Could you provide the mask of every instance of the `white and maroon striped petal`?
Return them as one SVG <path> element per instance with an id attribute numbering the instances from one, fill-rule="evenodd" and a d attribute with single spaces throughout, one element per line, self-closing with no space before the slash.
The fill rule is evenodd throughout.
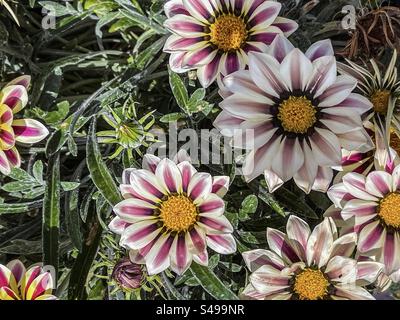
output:
<path id="1" fill-rule="evenodd" d="M 186 149 L 181 148 L 173 158 L 173 161 L 177 164 L 181 163 L 186 161 L 187 162 L 191 163 L 192 161 L 192 160 Z"/>
<path id="2" fill-rule="evenodd" d="M 268 295 L 277 293 L 282 292 L 286 290 L 290 287 L 289 280 L 290 280 L 290 276 L 282 274 L 280 271 L 268 265 L 265 265 L 260 268 L 250 275 L 250 282 L 258 292 L 265 294 L 263 295 Z"/>
<path id="3" fill-rule="evenodd" d="M 235 130 L 240 129 L 240 125 L 244 122 L 244 120 L 234 116 L 229 113 L 225 111 L 222 111 L 217 117 L 212 125 L 217 128 L 224 136 L 231 137 L 234 135 Z"/>
<path id="4" fill-rule="evenodd" d="M 378 201 L 378 198 L 370 194 L 366 189 L 366 180 L 365 176 L 362 175 L 357 173 L 347 173 L 343 178 L 343 183 L 349 193 L 354 197 L 362 200 L 373 201 Z"/>
<path id="5" fill-rule="evenodd" d="M 326 193 L 330 185 L 333 178 L 333 171 L 330 167 L 326 166 L 319 166 L 317 170 L 317 174 L 314 183 L 312 187 L 312 190 L 320 192 Z"/>
<path id="6" fill-rule="evenodd" d="M 164 46 L 163 51 L 171 53 L 177 51 L 191 51 L 203 47 L 207 44 L 207 40 L 205 42 L 203 37 L 193 38 L 186 38 L 176 35 L 171 35 L 167 40 Z"/>
<path id="7" fill-rule="evenodd" d="M 268 45 L 272 44 L 275 38 L 283 34 L 280 28 L 274 26 L 270 26 L 264 29 L 258 29 L 257 31 L 253 31 L 248 38 L 246 43 L 249 47 L 245 46 L 243 51 L 248 52 L 252 51 L 261 52 L 268 52 Z"/>
<path id="8" fill-rule="evenodd" d="M 227 218 L 225 216 L 221 215 L 222 216 L 200 216 L 200 218 L 197 224 L 204 229 L 207 235 L 207 236 L 212 235 L 217 235 L 225 233 L 231 233 L 233 232 L 233 228 L 231 224 Z"/>
<path id="9" fill-rule="evenodd" d="M 330 258 L 337 256 L 350 257 L 354 251 L 357 241 L 357 234 L 355 233 L 351 233 L 344 235 L 334 241 L 332 247 L 331 254 Z"/>
<path id="10" fill-rule="evenodd" d="M 393 183 L 392 176 L 388 173 L 384 171 L 374 171 L 369 174 L 366 179 L 365 187 L 367 192 L 377 197 L 382 198 L 387 194 L 393 191 L 392 187 Z"/>
<path id="11" fill-rule="evenodd" d="M 281 35 L 277 35 L 269 47 L 267 52 L 268 54 L 273 56 L 280 64 L 286 56 L 295 48 L 293 45 L 285 36 Z"/>
<path id="12" fill-rule="evenodd" d="M 146 246 L 158 236 L 161 230 L 157 225 L 157 221 L 153 220 L 142 220 L 144 221 L 137 222 L 126 227 L 121 237 L 120 244 L 124 247 L 128 249 L 139 250 Z"/>
<path id="13" fill-rule="evenodd" d="M 130 179 L 130 184 L 136 187 L 136 192 L 144 199 L 148 199 L 154 202 L 159 202 L 164 195 L 168 193 L 164 186 L 160 183 L 158 178 L 151 172 L 147 170 L 143 169 L 139 169 L 131 172 Z"/>
<path id="14" fill-rule="evenodd" d="M 197 173 L 197 171 L 193 166 L 192 164 L 187 161 L 182 161 L 184 162 L 180 162 L 177 166 L 181 174 L 182 184 L 182 191 L 187 193 L 189 184 L 193 176 L 193 175 Z"/>
<path id="15" fill-rule="evenodd" d="M 336 134 L 345 134 L 352 131 L 356 128 L 361 128 L 363 127 L 361 119 L 357 113 L 353 111 L 347 110 L 345 114 L 343 114 L 343 111 L 338 108 L 325 108 L 321 110 L 321 115 L 320 122 L 326 126 L 330 130 Z M 367 140 L 363 137 L 365 142 Z M 359 144 L 361 142 L 355 141 Z"/>
<path id="16" fill-rule="evenodd" d="M 324 40 L 316 42 L 310 46 L 306 53 L 305 53 L 308 58 L 312 61 L 324 56 L 334 56 L 334 52 L 333 47 L 331 42 L 328 38 L 327 40 Z"/>
<path id="17" fill-rule="evenodd" d="M 271 105 L 274 104 L 272 100 L 265 96 L 265 94 L 253 81 L 250 74 L 247 70 L 241 70 L 227 76 L 223 80 L 223 84 L 225 88 L 233 93 L 240 93 L 251 97 L 255 101 Z"/>
<path id="18" fill-rule="evenodd" d="M 386 235 L 386 230 L 381 226 L 380 221 L 375 221 L 365 226 L 361 231 L 359 235 L 358 250 L 362 253 L 366 253 L 374 249 L 379 249 L 383 247 L 385 241 Z"/>
<path id="19" fill-rule="evenodd" d="M 213 193 L 210 193 L 209 195 L 202 199 L 200 201 L 197 206 L 201 216 L 206 217 L 216 217 L 220 216 L 224 213 L 225 209 L 225 205 L 223 200 L 217 195 Z"/>
<path id="20" fill-rule="evenodd" d="M 36 120 L 30 119 L 19 119 L 12 122 L 12 127 L 14 131 L 16 141 L 18 142 L 30 144 L 39 142 L 48 136 L 49 132 L 47 128 L 43 124 Z"/>
<path id="21" fill-rule="evenodd" d="M 1 264 L 0 265 L 0 288 L 3 287 L 8 287 L 14 290 L 16 290 L 18 289 L 17 282 L 11 270 L 5 266 Z"/>
<path id="22" fill-rule="evenodd" d="M 317 174 L 318 170 L 318 166 L 314 159 L 313 154 L 307 142 L 304 139 L 301 144 L 304 156 L 304 162 L 302 167 L 295 173 L 294 178 L 296 185 L 300 187 L 307 195 L 311 191 L 315 181 Z"/>
<path id="23" fill-rule="evenodd" d="M 190 251 L 194 254 L 201 254 L 205 251 L 207 246 L 206 243 L 206 236 L 204 230 L 203 230 L 196 225 L 186 234 L 186 242 L 188 246 Z"/>
<path id="24" fill-rule="evenodd" d="M 164 26 L 170 30 L 171 32 L 176 34 L 182 37 L 189 38 L 196 38 L 205 36 L 204 29 L 204 24 L 192 17 L 187 15 L 182 14 L 178 14 L 168 19 L 164 22 Z"/>
<path id="25" fill-rule="evenodd" d="M 170 263 L 171 269 L 179 275 L 183 274 L 189 267 L 192 261 L 192 254 L 189 252 L 184 235 L 176 235 L 172 244 L 170 254 Z"/>
<path id="26" fill-rule="evenodd" d="M 5 153 L 4 151 L 0 150 L 0 172 L 6 175 L 8 175 L 11 171 L 10 163 L 9 162 L 8 158 Z"/>
<path id="27" fill-rule="evenodd" d="M 218 195 L 220 197 L 224 197 L 227 192 L 229 188 L 230 177 L 228 176 L 214 176 L 213 179 L 212 187 L 212 191 L 211 192 Z"/>
<path id="28" fill-rule="evenodd" d="M 278 230 L 270 228 L 267 228 L 267 241 L 270 249 L 286 261 L 291 263 L 301 261 L 295 251 L 286 240 L 286 235 L 282 232 Z"/>
<path id="29" fill-rule="evenodd" d="M 264 293 L 260 293 L 260 292 L 256 290 L 252 284 L 248 284 L 243 291 L 239 294 L 240 299 L 245 300 L 264 300 L 266 296 Z"/>
<path id="30" fill-rule="evenodd" d="M 206 65 L 212 62 L 214 58 L 218 53 L 218 50 L 216 50 L 211 46 L 210 45 L 193 51 L 187 52 L 183 59 L 182 63 L 182 67 L 185 68 L 193 68 Z"/>
<path id="31" fill-rule="evenodd" d="M 208 246 L 209 247 L 216 252 L 222 254 L 231 254 L 235 253 L 237 249 L 235 240 L 231 234 L 208 234 L 206 238 L 206 242 Z"/>
<path id="32" fill-rule="evenodd" d="M 347 112 L 347 110 L 350 110 L 356 112 L 360 115 L 362 115 L 366 112 L 370 110 L 373 106 L 369 99 L 359 94 L 355 93 L 351 93 L 347 98 L 338 104 L 330 108 L 337 108 L 343 112 Z"/>
<path id="33" fill-rule="evenodd" d="M 329 107 L 336 106 L 343 102 L 347 98 L 348 98 L 358 83 L 353 78 L 346 76 L 338 76 L 336 82 L 328 88 L 318 97 L 320 101 L 319 107 Z"/>
<path id="34" fill-rule="evenodd" d="M 329 260 L 324 273 L 328 276 L 330 281 L 334 282 L 345 283 L 355 283 L 357 276 L 357 261 L 351 258 L 346 257 L 342 256 L 336 256 Z"/>
<path id="35" fill-rule="evenodd" d="M 176 15 L 189 15 L 189 13 L 185 7 L 182 2 L 182 0 L 170 0 L 166 2 L 164 6 L 164 10 L 166 14 L 167 17 L 170 18 Z"/>
<path id="36" fill-rule="evenodd" d="M 249 55 L 249 69 L 251 77 L 256 85 L 265 92 L 271 96 L 278 98 L 280 98 L 280 93 L 289 89 L 287 85 L 280 74 L 280 65 L 278 61 L 272 56 L 266 54 L 251 52 Z"/>
<path id="37" fill-rule="evenodd" d="M 194 254 L 193 256 L 193 260 L 197 263 L 203 266 L 208 266 L 209 260 L 209 258 L 208 253 L 206 248 L 204 251 L 198 254 Z"/>
<path id="38" fill-rule="evenodd" d="M 156 172 L 157 165 L 158 165 L 161 160 L 160 158 L 152 154 L 148 154 L 150 153 L 144 155 L 142 163 L 142 168 L 150 171 L 154 173 Z"/>
<path id="39" fill-rule="evenodd" d="M 340 143 L 336 135 L 329 130 L 315 127 L 315 132 L 310 138 L 310 142 L 312 151 L 314 155 L 316 163 L 321 166 L 334 166 L 340 165 L 341 161 L 341 148 Z"/>
<path id="40" fill-rule="evenodd" d="M 339 285 L 335 285 L 335 295 L 349 300 L 375 300 L 375 298 L 365 289 L 359 286 L 355 286 L 354 284 L 337 284 Z"/>
<path id="41" fill-rule="evenodd" d="M 293 215 L 291 215 L 288 220 L 286 227 L 286 232 L 288 238 L 291 242 L 292 247 L 296 250 L 297 254 L 301 259 L 302 261 L 306 261 L 306 256 L 307 242 L 311 232 L 309 225 L 303 220 Z"/>
<path id="42" fill-rule="evenodd" d="M 395 167 L 392 174 L 392 183 L 393 181 L 392 189 L 395 190 L 400 190 L 400 165 L 399 165 Z"/>
<path id="43" fill-rule="evenodd" d="M 221 70 L 221 55 L 217 54 L 210 63 L 207 64 L 197 69 L 197 76 L 199 81 L 202 86 L 202 87 L 206 88 L 210 86 L 217 78 L 218 75 Z"/>
<path id="44" fill-rule="evenodd" d="M 334 227 L 333 222 L 330 218 L 325 218 L 324 221 L 316 226 L 310 236 L 307 245 L 307 261 L 308 265 L 316 265 L 320 268 L 326 265 L 331 255 L 331 252 L 334 239 L 334 235 L 337 231 L 332 229 Z"/>
<path id="45" fill-rule="evenodd" d="M 224 54 L 221 58 L 220 67 L 220 71 L 222 75 L 226 76 L 240 70 L 244 69 L 246 65 L 244 58 L 245 53 L 240 51 L 236 51 L 232 52 L 229 52 Z"/>
<path id="46" fill-rule="evenodd" d="M 169 63 L 169 65 L 172 71 L 176 73 L 184 73 L 188 71 L 189 69 L 190 68 L 185 68 L 182 66 L 183 60 L 186 54 L 186 52 L 176 52 L 170 54 Z"/>
<path id="47" fill-rule="evenodd" d="M 278 270 L 281 270 L 285 268 L 285 264 L 279 256 L 273 252 L 268 250 L 260 249 L 255 249 L 257 250 L 248 251 L 241 253 L 248 269 L 252 272 L 256 271 L 256 270 L 264 265 L 269 265 Z"/>
<path id="48" fill-rule="evenodd" d="M 167 192 L 172 193 L 182 193 L 182 178 L 181 173 L 177 166 L 175 162 L 167 158 L 166 159 L 161 160 L 156 169 L 155 174 L 163 188 L 167 190 Z"/>
<path id="49" fill-rule="evenodd" d="M 336 64 L 336 60 L 334 56 L 324 56 L 317 59 L 312 63 L 313 69 L 312 73 L 307 84 L 307 90 L 313 93 L 315 97 L 319 96 L 328 88 L 335 83 L 337 76 Z"/>
<path id="50" fill-rule="evenodd" d="M 313 65 L 309 59 L 305 56 L 303 52 L 296 48 L 289 53 L 284 59 L 281 64 L 280 69 L 280 73 L 286 84 L 287 84 L 290 91 L 300 90 L 304 91 L 306 87 L 313 72 Z"/>
<path id="51" fill-rule="evenodd" d="M 145 257 L 146 264 L 147 270 L 150 275 L 158 274 L 166 269 L 170 266 L 170 256 L 172 244 L 174 239 L 172 236 L 165 234 L 160 236 L 160 237 L 154 244 L 148 253 Z"/>
<path id="52" fill-rule="evenodd" d="M 28 101 L 28 95 L 25 87 L 21 85 L 10 85 L 12 86 L 7 86 L 2 89 L 1 92 L 0 100 L 0 104 L 4 104 L 8 106 L 13 112 L 15 114 L 19 112 L 21 110 L 27 105 Z"/>
<path id="53" fill-rule="evenodd" d="M 359 283 L 363 285 L 368 285 L 374 283 L 380 275 L 382 273 L 384 265 L 380 263 L 372 261 L 362 261 L 357 263 L 357 283 L 361 282 L 363 283 Z"/>
<path id="54" fill-rule="evenodd" d="M 14 79 L 5 85 L 4 87 L 6 87 L 14 85 L 20 85 L 26 88 L 27 90 L 30 85 L 31 81 L 31 76 L 27 75 L 23 75 Z"/>
<path id="55" fill-rule="evenodd" d="M 267 120 L 273 118 L 268 113 L 269 106 L 267 104 L 254 100 L 250 97 L 244 94 L 240 93 L 236 93 L 224 99 L 220 104 L 220 107 L 224 110 L 228 112 L 235 117 L 254 121 Z"/>
<path id="56" fill-rule="evenodd" d="M 293 20 L 278 16 L 272 24 L 272 26 L 279 27 L 277 28 L 281 29 L 285 36 L 286 37 L 288 37 L 298 29 L 299 25 L 294 21 Z"/>
<path id="57" fill-rule="evenodd" d="M 272 171 L 274 172 L 285 182 L 291 179 L 304 164 L 304 154 L 301 147 L 298 139 L 293 139 L 285 137 L 280 144 L 280 146 L 277 154 L 276 154 L 274 162 L 272 164 Z"/>
<path id="58" fill-rule="evenodd" d="M 400 270 L 400 237 L 399 232 L 387 232 L 386 237 L 381 255 L 380 261 L 384 263 L 386 274 L 390 274 L 399 270 Z"/>
<path id="59" fill-rule="evenodd" d="M 24 275 L 25 277 L 26 269 L 24 265 L 20 260 L 16 259 L 11 261 L 7 264 L 7 268 L 11 271 L 14 276 L 14 277 L 16 281 L 18 285 Z"/>
<path id="60" fill-rule="evenodd" d="M 282 6 L 279 2 L 265 1 L 258 6 L 251 15 L 247 23 L 250 28 L 250 31 L 254 31 L 267 28 L 273 23 L 278 16 Z"/>
<path id="61" fill-rule="evenodd" d="M 276 174 L 272 171 L 267 169 L 267 170 L 264 171 L 264 175 L 267 186 L 270 193 L 272 193 L 274 192 L 281 187 L 284 183 L 284 181 Z"/>
<path id="62" fill-rule="evenodd" d="M 192 16 L 201 21 L 205 23 L 209 23 L 209 21 L 215 14 L 214 9 L 210 1 L 208 0 L 182 0 L 183 4 L 190 14 Z"/>
<path id="63" fill-rule="evenodd" d="M 129 250 L 129 257 L 132 262 L 138 264 L 145 264 L 145 261 L 143 256 L 141 255 L 139 250 Z M 152 245 L 152 243 L 149 244 Z"/>
<path id="64" fill-rule="evenodd" d="M 344 206 L 341 214 L 344 220 L 348 220 L 354 216 L 359 217 L 364 217 L 376 214 L 377 210 L 378 203 L 371 201 L 362 200 L 358 199 L 354 199 L 349 201 L 344 205 Z"/>
<path id="65" fill-rule="evenodd" d="M 254 0 L 252 1 L 244 0 L 242 5 L 247 16 L 251 16 L 254 11 L 263 3 L 267 1 L 265 0 Z M 240 2 L 242 0 L 238 1 Z M 235 1 L 237 0 L 232 0 Z"/>
<path id="66" fill-rule="evenodd" d="M 157 207 L 150 203 L 142 200 L 133 198 L 129 198 L 122 201 L 117 204 L 113 209 L 116 214 L 122 219 L 127 222 L 132 223 L 142 220 L 154 219 L 154 211 Z"/>
<path id="67" fill-rule="evenodd" d="M 109 224 L 108 226 L 111 231 L 117 234 L 122 235 L 122 234 L 126 227 L 130 225 L 131 224 L 122 219 L 118 217 L 115 217 Z"/>
<path id="68" fill-rule="evenodd" d="M 212 187 L 212 179 L 211 175 L 207 173 L 197 172 L 192 177 L 192 178 L 189 183 L 188 188 L 188 195 L 196 204 L 200 203 L 201 199 L 207 196 L 211 193 Z"/>

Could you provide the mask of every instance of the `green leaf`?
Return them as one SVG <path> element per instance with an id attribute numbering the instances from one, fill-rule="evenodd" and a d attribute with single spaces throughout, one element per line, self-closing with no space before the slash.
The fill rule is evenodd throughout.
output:
<path id="1" fill-rule="evenodd" d="M 74 190 L 80 186 L 80 183 L 78 182 L 61 182 L 61 186 L 64 192 L 65 191 L 70 191 Z"/>
<path id="2" fill-rule="evenodd" d="M 275 194 L 276 198 L 282 202 L 286 208 L 295 213 L 302 216 L 314 219 L 318 219 L 319 217 L 309 205 L 305 202 L 304 198 L 302 198 L 287 189 L 282 186 Z"/>
<path id="3" fill-rule="evenodd" d="M 38 182 L 43 183 L 43 162 L 39 160 L 35 162 L 33 166 L 32 173 L 35 178 Z"/>
<path id="4" fill-rule="evenodd" d="M 119 192 L 116 184 L 111 174 L 109 169 L 104 162 L 101 155 L 97 141 L 96 134 L 96 120 L 97 119 L 93 118 L 90 128 L 86 147 L 87 157 L 87 165 L 92 179 L 94 183 L 97 188 L 101 193 L 106 200 L 113 206 L 123 200 Z"/>
<path id="5" fill-rule="evenodd" d="M 216 299 L 219 300 L 238 300 L 238 297 L 229 289 L 225 285 L 218 277 L 215 273 L 211 271 L 208 267 L 202 266 L 196 263 L 192 263 L 190 270 L 192 274 L 200 284 L 206 292 Z"/>
<path id="6" fill-rule="evenodd" d="M 169 81 L 172 92 L 179 107 L 186 113 L 188 112 L 187 106 L 188 102 L 189 99 L 187 90 L 184 83 L 178 74 L 173 72 L 174 71 L 169 70 Z"/>
<path id="7" fill-rule="evenodd" d="M 43 203 L 43 224 L 42 228 L 43 254 L 43 261 L 45 265 L 52 265 L 57 271 L 58 269 L 59 232 L 60 224 L 60 163 L 59 154 L 57 153 L 50 157 L 48 164 L 47 177 L 47 181 Z"/>
<path id="8" fill-rule="evenodd" d="M 160 122 L 164 123 L 175 122 L 179 120 L 179 119 L 186 118 L 186 115 L 183 113 L 169 113 L 171 114 L 164 115 L 164 116 L 160 118 Z"/>

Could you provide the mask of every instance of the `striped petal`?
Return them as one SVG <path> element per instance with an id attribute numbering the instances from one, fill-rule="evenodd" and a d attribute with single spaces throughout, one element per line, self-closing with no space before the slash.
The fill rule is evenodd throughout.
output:
<path id="1" fill-rule="evenodd" d="M 5 85 L 4 87 L 6 87 L 14 85 L 20 85 L 26 88 L 27 90 L 30 85 L 31 81 L 31 76 L 27 75 L 23 75 L 16 78 Z"/>
<path id="2" fill-rule="evenodd" d="M 11 109 L 5 104 L 0 104 L 0 124 L 5 125 L 3 124 L 10 125 L 11 125 L 13 120 L 13 113 Z"/>
<path id="3" fill-rule="evenodd" d="M 12 110 L 14 114 L 18 113 L 21 110 L 27 105 L 28 101 L 28 95 L 25 87 L 21 85 L 10 85 L 12 86 L 7 86 L 3 88 L 0 92 L 0 104 L 4 104 L 8 106 Z"/>
<path id="4" fill-rule="evenodd" d="M 14 147 L 8 150 L 4 150 L 4 153 L 8 161 L 10 168 L 16 167 L 20 167 L 21 163 L 21 158 L 19 153 L 16 147 Z"/>
<path id="5" fill-rule="evenodd" d="M 145 220 L 133 224 L 125 228 L 120 241 L 121 245 L 129 249 L 138 250 L 143 248 L 146 246 L 158 236 L 162 228 L 158 228 L 156 221 L 150 220 Z"/>
<path id="6" fill-rule="evenodd" d="M 216 194 L 220 197 L 223 197 L 227 192 L 229 188 L 229 184 L 230 178 L 227 176 L 214 176 L 213 178 L 212 189 L 212 193 Z"/>
<path id="7" fill-rule="evenodd" d="M 42 140 L 48 136 L 49 132 L 47 128 L 43 124 L 38 121 L 31 119 L 19 119 L 13 121 L 12 125 L 14 132 L 16 141 L 29 144 L 36 143 Z"/>
<path id="8" fill-rule="evenodd" d="M 346 76 L 338 76 L 336 82 L 324 91 L 324 92 L 319 98 L 320 102 L 319 107 L 330 107 L 335 106 L 343 102 L 352 92 L 356 88 L 357 82 L 353 78 Z"/>
<path id="9" fill-rule="evenodd" d="M 189 13 L 185 7 L 182 2 L 182 0 L 170 0 L 166 2 L 164 6 L 164 10 L 166 14 L 167 17 L 170 18 L 176 15 L 189 15 Z"/>
<path id="10" fill-rule="evenodd" d="M 305 56 L 303 52 L 296 48 L 289 53 L 283 60 L 280 67 L 280 72 L 285 82 L 288 86 L 290 91 L 301 90 L 305 89 L 313 72 L 313 65 L 309 59 Z"/>
<path id="11" fill-rule="evenodd" d="M 178 14 L 170 18 L 165 21 L 164 26 L 170 30 L 173 33 L 185 38 L 196 38 L 205 36 L 204 29 L 204 25 L 193 17 L 181 14 Z"/>
<path id="12" fill-rule="evenodd" d="M 310 236 L 307 245 L 307 261 L 308 265 L 316 265 L 320 268 L 326 265 L 331 255 L 331 252 L 334 239 L 334 235 L 336 232 L 333 222 L 330 218 L 325 218 L 324 221 L 316 226 Z"/>
<path id="13" fill-rule="evenodd" d="M 307 242 L 311 232 L 309 225 L 303 220 L 293 215 L 291 215 L 288 220 L 286 228 L 287 236 L 291 243 L 291 246 L 295 249 L 297 254 L 301 258 L 302 262 L 306 260 L 306 256 Z"/>
<path id="14" fill-rule="evenodd" d="M 176 164 L 172 161 L 166 158 L 161 160 L 156 169 L 155 174 L 163 188 L 167 190 L 170 193 L 178 193 L 182 192 L 182 177 L 180 172 Z"/>
<path id="15" fill-rule="evenodd" d="M 272 26 L 277 27 L 282 30 L 283 34 L 284 32 L 285 37 L 289 37 L 292 34 L 298 29 L 299 25 L 294 21 L 293 20 L 278 16 L 272 24 Z"/>
<path id="16" fill-rule="evenodd" d="M 289 281 L 290 277 L 281 273 L 280 271 L 268 265 L 264 265 L 253 273 L 250 277 L 250 282 L 258 292 L 268 295 L 284 291 L 290 287 Z"/>
<path id="17" fill-rule="evenodd" d="M 188 188 L 188 194 L 190 197 L 196 204 L 200 202 L 201 199 L 207 196 L 211 193 L 212 187 L 212 178 L 210 174 L 197 172 L 193 176 L 189 183 Z"/>
<path id="18" fill-rule="evenodd" d="M 206 238 L 207 245 L 213 250 L 218 253 L 223 254 L 231 254 L 235 253 L 237 249 L 235 240 L 231 234 L 216 234 L 214 235 L 208 234 Z"/>
<path id="19" fill-rule="evenodd" d="M 207 88 L 216 80 L 218 75 L 221 70 L 221 66 L 220 64 L 221 60 L 221 56 L 217 54 L 209 63 L 201 67 L 197 70 L 197 73 L 198 79 L 203 88 Z"/>
<path id="20" fill-rule="evenodd" d="M 367 192 L 377 197 L 382 198 L 387 194 L 393 191 L 392 186 L 393 184 L 392 177 L 389 173 L 382 171 L 374 171 L 376 172 L 372 172 L 367 176 L 365 185 L 366 189 Z"/>
<path id="21" fill-rule="evenodd" d="M 286 235 L 282 232 L 278 230 L 270 228 L 267 228 L 267 241 L 270 249 L 286 261 L 293 263 L 293 262 L 297 262 L 300 260 L 298 256 L 295 251 L 287 241 L 286 239 Z"/>
<path id="22" fill-rule="evenodd" d="M 257 250 L 248 251 L 241 253 L 248 269 L 252 272 L 256 271 L 256 270 L 264 265 L 270 265 L 276 269 L 281 270 L 285 268 L 285 264 L 279 256 L 273 252 L 268 250 L 260 249 L 255 249 Z"/>
<path id="23" fill-rule="evenodd" d="M 27 289 L 25 299 L 28 300 L 34 300 L 38 297 L 45 294 L 51 294 L 51 293 L 53 289 L 53 280 L 50 273 L 46 272 L 44 272 L 35 278 Z"/>
<path id="24" fill-rule="evenodd" d="M 157 207 L 145 201 L 138 199 L 132 198 L 123 200 L 114 207 L 114 212 L 122 219 L 126 222 L 133 223 L 139 220 L 148 219 L 154 219 L 154 211 Z"/>
<path id="25" fill-rule="evenodd" d="M 324 56 L 334 56 L 334 52 L 333 47 L 331 42 L 328 38 L 327 40 L 324 40 L 316 42 L 310 46 L 306 53 L 305 53 L 308 58 L 312 61 Z"/>
<path id="26" fill-rule="evenodd" d="M 160 158 L 154 155 L 148 153 L 144 155 L 142 163 L 142 168 L 150 171 L 155 174 L 157 166 L 161 160 Z"/>
<path id="27" fill-rule="evenodd" d="M 170 263 L 171 269 L 179 275 L 183 274 L 189 267 L 192 261 L 192 254 L 189 252 L 184 235 L 176 235 L 173 242 L 171 249 L 170 256 Z"/>
<path id="28" fill-rule="evenodd" d="M 117 234 L 122 235 L 123 232 L 128 225 L 129 227 L 129 223 L 128 223 L 124 220 L 118 217 L 115 217 L 109 224 L 108 226 L 111 231 Z"/>
<path id="29" fill-rule="evenodd" d="M 211 193 L 204 198 L 200 200 L 197 206 L 201 216 L 206 217 L 217 217 L 223 215 L 225 211 L 225 204 L 224 202 L 218 195 Z"/>
<path id="30" fill-rule="evenodd" d="M 277 18 L 282 6 L 279 2 L 265 1 L 258 6 L 251 15 L 248 20 L 248 24 L 251 28 L 250 31 L 256 31 L 254 30 L 264 29 L 270 26 L 275 20 Z"/>
<path id="31" fill-rule="evenodd" d="M 5 124 L 0 124 L 0 149 L 3 150 L 8 150 L 12 148 L 14 146 L 16 139 L 13 128 L 9 125 Z"/>
<path id="32" fill-rule="evenodd" d="M 170 257 L 169 257 L 171 250 L 172 245 L 174 238 L 168 235 L 161 235 L 160 237 L 153 246 L 148 253 L 145 258 L 148 273 L 151 275 L 157 274 L 167 269 L 170 265 Z"/>
<path id="33" fill-rule="evenodd" d="M 378 249 L 383 247 L 386 235 L 385 229 L 381 225 L 379 220 L 375 222 L 371 223 L 364 227 L 361 231 L 359 235 L 358 249 L 361 253 L 365 253 L 373 250 L 374 249 Z"/>
<path id="34" fill-rule="evenodd" d="M 268 54 L 273 56 L 280 64 L 286 56 L 295 48 L 291 42 L 283 35 L 277 35 L 269 47 L 267 52 Z"/>
<path id="35" fill-rule="evenodd" d="M 20 300 L 20 298 L 18 295 L 18 294 L 8 287 L 0 287 L 0 300 Z"/>
<path id="36" fill-rule="evenodd" d="M 0 172 L 6 175 L 8 175 L 11 171 L 11 167 L 7 157 L 4 151 L 0 150 Z"/>
<path id="37" fill-rule="evenodd" d="M 213 217 L 207 216 L 208 217 L 202 216 L 201 216 L 198 222 L 197 221 L 198 225 L 204 229 L 208 237 L 209 234 L 215 235 L 213 234 L 231 233 L 233 232 L 233 228 L 231 224 L 228 219 L 224 216 Z"/>
<path id="38" fill-rule="evenodd" d="M 24 265 L 20 260 L 16 259 L 11 261 L 7 264 L 7 268 L 11 271 L 14 276 L 14 277 L 16 281 L 18 285 L 24 275 L 25 277 L 26 269 Z M 1 284 L 0 286 L 1 288 Z"/>

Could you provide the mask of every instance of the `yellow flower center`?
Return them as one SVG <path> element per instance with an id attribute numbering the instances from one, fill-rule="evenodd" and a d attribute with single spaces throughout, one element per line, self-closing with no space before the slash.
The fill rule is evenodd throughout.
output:
<path id="1" fill-rule="evenodd" d="M 160 216 L 166 228 L 172 231 L 179 232 L 186 231 L 196 223 L 198 214 L 196 206 L 191 199 L 184 195 L 172 195 L 165 201 L 161 202 L 160 212 Z"/>
<path id="2" fill-rule="evenodd" d="M 294 292 L 298 294 L 300 300 L 314 300 L 323 299 L 327 295 L 328 291 L 329 282 L 328 281 L 320 270 L 315 270 L 308 268 L 306 268 L 299 274 L 295 277 Z"/>
<path id="3" fill-rule="evenodd" d="M 304 134 L 315 124 L 316 120 L 316 110 L 312 104 L 310 100 L 303 96 L 299 97 L 291 96 L 286 100 L 281 103 L 279 107 L 278 118 L 281 122 L 282 126 L 285 131 L 300 134 Z"/>
<path id="4" fill-rule="evenodd" d="M 388 226 L 396 228 L 400 228 L 400 194 L 398 193 L 391 193 L 381 200 L 378 212 L 378 216 L 382 219 L 384 223 Z"/>
<path id="5" fill-rule="evenodd" d="M 239 17 L 232 15 L 223 15 L 216 19 L 214 23 L 210 27 L 210 41 L 215 45 L 221 50 L 225 51 L 236 50 L 240 49 L 246 39 L 247 35 L 247 30 L 245 22 Z"/>
<path id="6" fill-rule="evenodd" d="M 377 90 L 371 95 L 370 100 L 373 105 L 374 111 L 382 114 L 386 114 L 387 112 L 389 101 L 390 95 L 391 97 L 391 92 L 387 90 Z"/>

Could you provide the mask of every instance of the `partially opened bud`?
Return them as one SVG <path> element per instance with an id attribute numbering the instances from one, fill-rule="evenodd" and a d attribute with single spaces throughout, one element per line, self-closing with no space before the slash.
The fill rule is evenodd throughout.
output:
<path id="1" fill-rule="evenodd" d="M 130 261 L 129 257 L 125 257 L 116 264 L 112 273 L 112 277 L 122 288 L 127 289 L 135 289 L 140 288 L 142 281 L 144 277 L 143 273 L 142 266 L 134 263 Z"/>

